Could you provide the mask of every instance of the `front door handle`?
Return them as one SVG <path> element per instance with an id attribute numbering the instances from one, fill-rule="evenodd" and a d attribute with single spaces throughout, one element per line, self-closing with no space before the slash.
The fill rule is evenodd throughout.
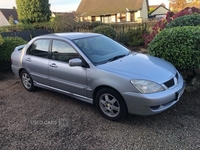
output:
<path id="1" fill-rule="evenodd" d="M 50 66 L 54 68 L 57 68 L 57 65 L 54 63 L 53 62 Z"/>
<path id="2" fill-rule="evenodd" d="M 26 58 L 27 63 L 28 62 L 31 62 L 31 58 Z"/>

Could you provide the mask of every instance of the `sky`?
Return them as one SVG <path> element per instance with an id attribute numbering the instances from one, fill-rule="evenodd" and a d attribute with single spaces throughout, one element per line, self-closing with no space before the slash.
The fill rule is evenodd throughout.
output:
<path id="1" fill-rule="evenodd" d="M 77 8 L 81 0 L 49 0 L 49 2 L 51 6 L 51 11 L 58 12 L 67 12 L 76 11 Z M 0 8 L 12 8 L 14 5 L 16 8 L 15 0 L 0 0 Z M 169 0 L 149 0 L 149 5 L 159 5 L 163 3 L 165 4 L 168 9 L 169 4 Z"/>

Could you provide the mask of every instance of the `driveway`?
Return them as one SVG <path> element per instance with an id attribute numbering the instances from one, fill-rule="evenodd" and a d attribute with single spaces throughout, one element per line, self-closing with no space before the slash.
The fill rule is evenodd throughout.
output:
<path id="1" fill-rule="evenodd" d="M 48 149 L 59 150 L 63 149 L 98 150 L 138 150 L 165 150 L 195 150 L 200 149 L 200 91 L 189 93 L 185 92 L 177 104 L 163 113 L 151 116 L 142 116 L 128 115 L 126 118 L 119 122 L 113 122 L 105 119 L 100 115 L 95 107 L 91 105 L 74 99 L 58 93 L 42 89 L 38 89 L 34 92 L 29 92 L 24 89 L 19 79 L 15 78 L 13 74 L 8 72 L 0 75 L 0 150 L 16 150 L 20 149 L 37 150 L 35 149 L 44 150 Z"/>

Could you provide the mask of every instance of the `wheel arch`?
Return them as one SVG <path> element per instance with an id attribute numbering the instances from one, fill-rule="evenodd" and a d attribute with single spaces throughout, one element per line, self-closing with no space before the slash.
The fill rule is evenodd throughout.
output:
<path id="1" fill-rule="evenodd" d="M 123 97 L 120 93 L 119 91 L 112 87 L 107 85 L 102 85 L 100 86 L 99 86 L 95 88 L 92 96 L 93 96 L 93 104 L 96 105 L 96 96 L 99 90 L 100 91 L 102 89 L 107 88 L 111 89 L 118 93 L 120 95 L 126 106 L 127 109 L 127 105 Z"/>
<path id="2" fill-rule="evenodd" d="M 21 75 L 20 77 L 22 71 L 24 70 L 27 71 L 25 68 L 20 68 L 18 74 L 21 79 Z"/>

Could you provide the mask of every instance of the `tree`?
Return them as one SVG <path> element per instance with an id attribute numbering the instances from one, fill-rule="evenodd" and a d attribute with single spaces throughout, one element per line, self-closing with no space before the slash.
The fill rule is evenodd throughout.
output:
<path id="1" fill-rule="evenodd" d="M 14 25 L 15 23 L 14 24 L 14 19 L 12 15 L 9 17 L 9 21 L 10 25 Z"/>
<path id="2" fill-rule="evenodd" d="M 196 7 L 200 2 L 199 0 L 169 0 L 170 2 L 170 4 L 173 9 L 172 11 L 174 12 L 178 12 L 178 11 L 182 10 L 187 7 Z"/>
<path id="3" fill-rule="evenodd" d="M 51 19 L 53 20 L 53 23 L 52 23 L 56 32 L 74 32 L 75 28 L 77 24 L 76 19 L 75 12 L 71 12 L 67 13 L 64 13 L 56 14 L 55 18 Z"/>
<path id="4" fill-rule="evenodd" d="M 170 0 L 171 4 L 173 5 L 174 11 L 178 11 L 184 9 L 186 6 L 187 8 L 187 0 Z"/>
<path id="5" fill-rule="evenodd" d="M 189 3 L 189 7 L 197 7 L 198 5 L 199 3 L 200 5 L 200 1 L 198 0 L 193 0 Z"/>
<path id="6" fill-rule="evenodd" d="M 32 23 L 45 22 L 50 20 L 51 13 L 50 8 L 49 0 L 16 0 L 17 10 L 19 21 L 23 23 Z"/>

